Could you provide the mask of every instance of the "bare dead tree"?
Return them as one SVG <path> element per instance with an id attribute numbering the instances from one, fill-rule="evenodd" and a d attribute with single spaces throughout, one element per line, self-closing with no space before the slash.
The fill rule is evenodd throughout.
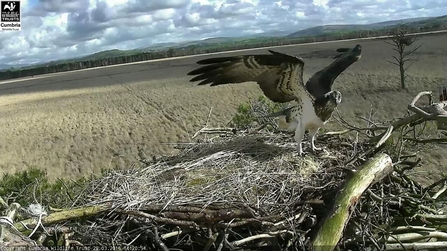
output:
<path id="1" fill-rule="evenodd" d="M 393 46 L 393 50 L 397 52 L 398 55 L 393 57 L 395 61 L 387 61 L 399 67 L 401 83 L 401 89 L 407 89 L 405 79 L 406 75 L 405 74 L 408 68 L 419 60 L 416 58 L 411 56 L 423 45 L 421 44 L 410 49 L 406 47 L 410 47 L 418 40 L 418 36 L 408 34 L 408 30 L 405 25 L 401 25 L 400 27 L 390 32 L 391 41 L 386 41 L 384 42 Z"/>

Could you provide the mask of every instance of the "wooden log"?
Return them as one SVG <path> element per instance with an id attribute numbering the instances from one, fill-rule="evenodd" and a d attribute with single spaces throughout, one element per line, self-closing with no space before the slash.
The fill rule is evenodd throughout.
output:
<path id="1" fill-rule="evenodd" d="M 98 205 L 96 206 L 89 206 L 78 208 L 52 213 L 45 217 L 42 217 L 41 222 L 43 225 L 48 224 L 52 224 L 73 219 L 77 219 L 85 217 L 90 217 L 98 214 L 110 209 L 110 205 Z M 33 228 L 38 222 L 38 218 L 32 218 L 25 220 L 21 221 L 14 224 L 15 228 L 21 232 L 27 230 L 27 228 Z"/>
<path id="2" fill-rule="evenodd" d="M 382 153 L 375 156 L 361 166 L 357 172 L 353 173 L 350 179 L 347 180 L 343 188 L 338 193 L 335 199 L 333 206 L 327 215 L 312 242 L 313 250 L 316 251 L 330 251 L 334 250 L 342 235 L 344 229 L 352 212 L 351 209 L 355 207 L 361 196 L 366 189 L 373 184 L 379 181 L 391 173 L 393 169 L 392 160 L 389 155 Z"/>

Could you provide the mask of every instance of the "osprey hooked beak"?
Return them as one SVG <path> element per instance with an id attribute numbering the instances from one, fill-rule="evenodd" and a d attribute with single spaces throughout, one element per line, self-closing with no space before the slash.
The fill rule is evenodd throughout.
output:
<path id="1" fill-rule="evenodd" d="M 342 96 L 341 92 L 337 91 L 331 91 L 327 93 L 326 92 L 325 97 L 329 98 L 330 102 L 331 102 L 336 105 L 338 105 L 340 104 L 342 100 Z"/>

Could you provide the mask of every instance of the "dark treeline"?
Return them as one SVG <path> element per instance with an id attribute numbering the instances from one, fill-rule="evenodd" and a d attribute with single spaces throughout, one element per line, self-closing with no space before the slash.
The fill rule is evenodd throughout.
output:
<path id="1" fill-rule="evenodd" d="M 28 68 L 4 70 L 0 72 L 0 80 L 2 80 L 32 76 L 44 74 L 68 71 L 127 63 L 180 56 L 235 50 L 264 47 L 316 42 L 347 39 L 360 38 L 389 35 L 393 29 L 389 28 L 373 30 L 345 31 L 340 31 L 312 37 L 302 37 L 298 38 L 282 37 L 258 38 L 249 39 L 242 41 L 232 42 L 214 43 L 202 45 L 191 45 L 187 47 L 171 48 L 165 50 L 145 52 L 137 52 L 134 54 L 122 56 L 116 56 L 98 59 L 75 61 L 66 60 L 62 63 L 49 63 L 45 65 L 37 66 Z M 408 26 L 407 31 L 411 33 L 424 32 L 447 29 L 447 23 L 431 23 L 417 26 Z"/>

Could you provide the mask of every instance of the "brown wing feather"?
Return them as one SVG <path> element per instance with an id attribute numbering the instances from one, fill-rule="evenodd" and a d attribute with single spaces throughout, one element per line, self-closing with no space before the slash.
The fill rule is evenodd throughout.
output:
<path id="1" fill-rule="evenodd" d="M 226 57 L 210 58 L 198 61 L 197 64 L 201 65 L 205 65 L 188 73 L 188 75 L 197 75 L 189 82 L 201 81 L 198 85 L 210 84 L 210 86 L 248 82 L 253 81 L 257 83 L 265 95 L 274 102 L 282 103 L 292 101 L 295 97 L 289 92 L 283 92 L 280 87 L 278 90 L 279 82 L 288 68 L 290 70 L 291 64 L 298 64 L 301 70 L 304 63 L 301 58 L 296 57 L 268 50 L 273 54 L 269 55 L 246 55 L 230 57 Z M 302 74 L 296 75 L 302 78 Z M 302 79 L 298 80 L 302 84 Z"/>

